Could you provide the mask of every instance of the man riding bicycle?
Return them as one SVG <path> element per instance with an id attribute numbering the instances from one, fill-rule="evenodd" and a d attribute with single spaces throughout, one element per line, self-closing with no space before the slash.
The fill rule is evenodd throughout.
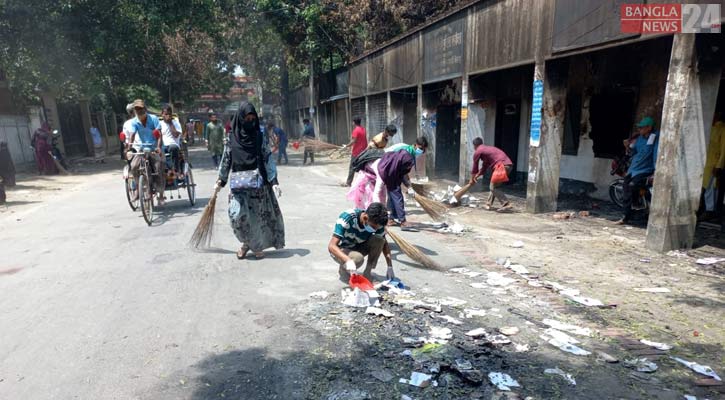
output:
<path id="1" fill-rule="evenodd" d="M 163 148 L 165 153 L 168 152 L 171 157 L 172 163 L 175 173 L 179 174 L 179 178 L 183 180 L 183 172 L 181 168 L 181 157 L 180 153 L 182 136 L 181 138 L 181 126 L 178 120 L 174 119 L 171 106 L 165 106 L 162 111 L 162 119 L 160 122 Z"/>
<path id="2" fill-rule="evenodd" d="M 149 156 L 149 160 L 154 172 L 156 172 L 156 180 L 151 182 L 158 196 L 158 206 L 164 205 L 164 197 L 165 179 L 163 175 L 163 168 L 164 158 L 161 148 L 162 141 L 160 134 L 154 136 L 154 131 L 160 129 L 160 123 L 158 117 L 148 114 L 143 100 L 138 99 L 133 102 L 134 111 L 136 116 L 131 125 L 131 134 L 130 143 L 135 145 L 137 136 L 139 138 L 140 144 L 138 149 L 142 154 L 145 147 L 151 149 Z M 135 181 L 138 182 L 139 170 L 141 163 L 141 157 L 134 157 L 131 163 L 131 170 Z M 132 201 L 138 199 L 138 187 L 134 192 Z"/>

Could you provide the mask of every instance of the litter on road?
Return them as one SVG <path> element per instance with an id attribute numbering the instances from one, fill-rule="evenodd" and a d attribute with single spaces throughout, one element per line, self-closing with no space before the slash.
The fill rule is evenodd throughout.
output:
<path id="1" fill-rule="evenodd" d="M 671 292 L 671 290 L 667 288 L 661 287 L 656 287 L 652 288 L 636 288 L 633 290 L 637 292 L 658 293 L 667 293 Z"/>
<path id="2" fill-rule="evenodd" d="M 330 293 L 326 291 L 316 291 L 318 292 L 313 292 L 308 295 L 309 297 L 323 300 L 329 297 Z"/>
<path id="3" fill-rule="evenodd" d="M 566 373 L 562 370 L 558 368 L 551 368 L 549 369 L 545 369 L 544 372 L 546 374 L 558 375 L 564 378 L 567 382 L 573 386 L 576 386 L 576 381 L 572 376 L 571 374 Z"/>
<path id="4" fill-rule="evenodd" d="M 709 257 L 706 258 L 696 259 L 696 263 L 700 265 L 709 265 L 716 264 L 721 262 L 725 262 L 725 258 Z"/>
<path id="5" fill-rule="evenodd" d="M 508 336 L 512 336 L 517 334 L 521 331 L 520 330 L 518 327 L 501 327 L 500 329 L 499 327 L 499 332 L 503 334 Z"/>
<path id="6" fill-rule="evenodd" d="M 516 280 L 512 278 L 509 278 L 499 273 L 495 272 L 489 272 L 487 275 L 487 279 L 486 283 L 491 286 L 501 286 L 505 287 L 515 282 Z"/>
<path id="7" fill-rule="evenodd" d="M 500 390 L 506 391 L 510 391 L 512 387 L 521 387 L 517 381 L 507 374 L 499 372 L 491 372 L 488 376 L 491 383 L 495 386 Z"/>
<path id="8" fill-rule="evenodd" d="M 399 381 L 400 383 L 407 384 L 418 387 L 423 388 L 427 387 L 431 385 L 432 377 L 431 375 L 426 374 L 418 372 L 412 372 L 410 379 L 406 379 L 402 378 Z"/>
<path id="9" fill-rule="evenodd" d="M 366 310 L 366 314 L 388 317 L 392 317 L 395 315 L 391 312 L 377 307 L 367 307 Z"/>
<path id="10" fill-rule="evenodd" d="M 363 291 L 358 288 L 351 290 L 346 288 L 341 291 L 342 303 L 348 306 L 361 308 L 366 307 L 377 307 L 379 304 L 379 296 L 375 290 L 371 290 Z"/>
<path id="11" fill-rule="evenodd" d="M 465 333 L 465 335 L 476 338 L 486 336 L 487 334 L 486 330 L 483 328 L 476 328 Z"/>
<path id="12" fill-rule="evenodd" d="M 663 343 L 655 342 L 644 339 L 643 339 L 639 341 L 644 344 L 663 351 L 671 350 L 673 347 L 670 345 Z"/>
<path id="13" fill-rule="evenodd" d="M 639 372 L 653 373 L 653 372 L 657 371 L 658 367 L 655 363 L 651 361 L 646 358 L 640 358 L 636 359 L 632 359 L 626 360 L 625 359 L 624 364 L 626 367 L 635 369 Z"/>
<path id="14" fill-rule="evenodd" d="M 694 362 L 687 361 L 681 358 L 675 357 L 670 357 L 674 360 L 686 366 L 694 371 L 703 375 L 711 377 L 717 380 L 717 381 L 721 381 L 721 379 L 718 375 L 713 369 L 708 366 L 704 366 Z"/>
<path id="15" fill-rule="evenodd" d="M 555 338 L 548 338 L 548 339 L 544 336 L 542 336 L 542 339 L 547 340 L 548 343 L 558 348 L 563 351 L 576 355 L 585 356 L 591 354 L 591 352 L 585 350 L 573 344 L 562 341 Z"/>
<path id="16" fill-rule="evenodd" d="M 437 318 L 444 320 L 448 323 L 455 325 L 461 325 L 464 323 L 463 322 L 457 319 L 447 315 L 442 315 Z"/>
<path id="17" fill-rule="evenodd" d="M 431 338 L 435 339 L 446 340 L 452 339 L 453 335 L 451 329 L 443 327 L 436 327 L 432 326 L 431 328 L 430 326 L 430 334 Z"/>
<path id="18" fill-rule="evenodd" d="M 547 335 L 560 341 L 565 343 L 576 344 L 581 343 L 577 339 L 570 336 L 565 333 L 553 328 L 548 328 L 543 332 Z"/>
<path id="19" fill-rule="evenodd" d="M 522 248 L 525 246 L 523 241 L 519 240 L 515 241 L 510 245 L 510 247 L 515 248 Z"/>
<path id="20" fill-rule="evenodd" d="M 564 323 L 551 319 L 544 319 L 542 322 L 546 325 L 558 330 L 567 332 L 583 336 L 592 336 L 592 331 L 588 328 L 584 328 L 569 324 Z"/>
<path id="21" fill-rule="evenodd" d="M 486 311 L 484 310 L 472 308 L 465 308 L 462 314 L 464 318 L 469 319 L 475 317 L 482 317 L 486 316 Z"/>

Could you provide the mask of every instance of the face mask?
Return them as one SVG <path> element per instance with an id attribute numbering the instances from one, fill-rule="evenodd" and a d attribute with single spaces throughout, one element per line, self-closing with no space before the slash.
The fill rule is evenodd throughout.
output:
<path id="1" fill-rule="evenodd" d="M 376 231 L 376 229 L 375 229 L 370 226 L 366 224 L 364 226 L 365 231 L 369 232 L 370 233 L 375 233 Z"/>
<path id="2" fill-rule="evenodd" d="M 243 123 L 243 128 L 245 131 L 246 132 L 253 132 L 255 128 L 255 124 L 254 121 L 246 121 L 246 119 Z"/>
<path id="3" fill-rule="evenodd" d="M 420 156 L 424 154 L 424 150 L 420 148 L 416 148 L 415 151 L 415 155 L 416 157 Z"/>

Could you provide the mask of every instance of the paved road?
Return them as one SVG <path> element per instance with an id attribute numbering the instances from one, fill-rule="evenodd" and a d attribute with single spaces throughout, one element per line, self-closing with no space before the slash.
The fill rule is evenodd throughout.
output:
<path id="1" fill-rule="evenodd" d="M 238 261 L 233 254 L 238 245 L 226 221 L 226 192 L 219 198 L 214 250 L 205 253 L 193 252 L 185 246 L 210 193 L 215 173 L 203 152 L 195 152 L 198 204 L 191 208 L 186 199 L 168 201 L 157 226 L 147 227 L 138 212 L 132 214 L 125 201 L 119 172 L 90 175 L 81 190 L 62 192 L 45 202 L 22 213 L 0 217 L 2 252 L 0 271 L 0 399 L 75 399 L 204 398 L 202 389 L 211 383 L 197 379 L 210 362 L 223 369 L 223 356 L 254 349 L 248 360 L 238 361 L 252 371 L 260 365 L 258 357 L 272 358 L 303 345 L 286 310 L 315 290 L 339 291 L 341 285 L 325 248 L 338 213 L 349 206 L 339 185 L 340 177 L 331 178 L 324 162 L 314 167 L 286 166 L 279 168 L 284 195 L 281 200 L 286 226 L 287 248 L 259 261 Z M 283 398 L 300 390 L 294 377 L 261 373 L 252 378 L 272 380 L 263 391 L 244 398 L 269 398 L 269 392 Z M 425 280 L 425 271 L 411 270 L 409 279 Z M 383 261 L 378 270 L 384 274 Z"/>

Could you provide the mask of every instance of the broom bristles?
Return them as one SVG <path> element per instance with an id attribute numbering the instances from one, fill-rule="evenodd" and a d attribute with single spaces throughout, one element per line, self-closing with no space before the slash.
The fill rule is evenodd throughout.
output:
<path id="1" fill-rule="evenodd" d="M 474 183 L 470 182 L 464 186 L 459 190 L 454 193 L 454 196 L 458 202 L 460 202 L 463 195 L 469 191 L 472 187 Z"/>
<path id="2" fill-rule="evenodd" d="M 428 196 L 429 192 L 425 185 L 420 183 L 411 182 L 411 186 L 414 191 L 418 194 L 422 196 Z"/>
<path id="3" fill-rule="evenodd" d="M 421 250 L 392 231 L 386 228 L 386 232 L 397 245 L 403 253 L 404 253 L 411 259 L 417 263 L 428 269 L 440 270 L 444 269 L 440 265 L 422 252 Z"/>
<path id="4" fill-rule="evenodd" d="M 214 219 L 216 202 L 217 198 L 218 190 L 215 190 L 212 195 L 202 214 L 199 222 L 193 233 L 189 243 L 190 246 L 197 249 L 202 248 L 207 248 L 210 246 L 213 232 Z"/>
<path id="5" fill-rule="evenodd" d="M 447 212 L 447 208 L 443 205 L 433 200 L 423 196 L 416 193 L 414 197 L 415 201 L 419 203 L 422 209 L 433 219 L 439 221 L 443 219 L 446 212 Z"/>

